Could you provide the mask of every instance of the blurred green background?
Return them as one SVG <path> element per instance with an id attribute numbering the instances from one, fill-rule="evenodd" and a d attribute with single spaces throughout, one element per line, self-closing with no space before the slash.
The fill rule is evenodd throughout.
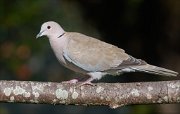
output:
<path id="1" fill-rule="evenodd" d="M 180 73 L 180 0 L 30 0 L 0 0 L 0 80 L 22 80 L 60 82 L 64 80 L 68 80 L 79 75 L 61 66 L 58 62 L 51 49 L 47 38 L 45 37 L 38 39 L 35 38 L 40 29 L 42 23 L 51 20 L 58 22 L 66 31 L 73 31 L 80 32 L 87 35 L 99 38 L 104 41 L 118 46 L 126 50 L 126 52 L 137 58 L 145 59 L 149 63 L 174 70 Z M 32 104 L 0 103 L 0 114 L 49 114 L 47 113 L 57 114 L 61 113 L 68 114 L 82 114 L 84 113 L 89 114 L 93 113 L 116 114 L 120 113 L 125 114 L 148 114 L 153 113 L 166 114 L 173 113 L 180 114 L 180 105 L 149 105 L 127 106 L 113 110 L 105 106 L 91 106 L 87 107 L 81 106 L 65 106 L 61 105 L 53 106 L 54 105 Z M 168 80 L 173 80 L 178 78 L 169 78 L 156 76 L 140 73 L 128 73 L 130 74 L 125 74 L 119 77 L 106 77 L 99 81 L 104 82 L 126 82 L 145 81 Z"/>

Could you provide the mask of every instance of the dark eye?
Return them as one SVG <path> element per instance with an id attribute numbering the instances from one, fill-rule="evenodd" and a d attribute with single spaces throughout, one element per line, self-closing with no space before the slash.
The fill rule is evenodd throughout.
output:
<path id="1" fill-rule="evenodd" d="M 47 29 L 50 29 L 51 27 L 52 26 L 47 26 Z"/>

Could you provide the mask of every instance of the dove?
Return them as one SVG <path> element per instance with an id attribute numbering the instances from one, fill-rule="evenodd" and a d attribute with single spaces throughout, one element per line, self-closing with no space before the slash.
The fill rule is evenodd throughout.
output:
<path id="1" fill-rule="evenodd" d="M 55 55 L 60 63 L 67 68 L 84 75 L 88 76 L 90 77 L 86 80 L 82 82 L 82 85 L 86 84 L 90 84 L 91 86 L 93 80 L 98 80 L 102 78 L 103 76 L 108 75 L 119 75 L 123 73 L 132 72 L 143 72 L 157 75 L 168 76 L 177 76 L 179 72 L 177 72 L 149 64 L 143 60 L 134 58 L 134 57 L 126 53 L 123 49 L 119 48 L 118 47 L 89 36 L 80 33 L 74 32 L 68 32 L 64 31 L 62 27 L 56 22 L 52 21 L 49 21 L 42 24 L 39 34 L 37 34 L 36 38 L 38 38 L 42 36 L 47 36 L 49 40 L 51 47 L 55 54 Z M 76 83 L 80 81 L 76 79 L 72 79 L 72 80 L 66 82 L 71 83 Z"/>

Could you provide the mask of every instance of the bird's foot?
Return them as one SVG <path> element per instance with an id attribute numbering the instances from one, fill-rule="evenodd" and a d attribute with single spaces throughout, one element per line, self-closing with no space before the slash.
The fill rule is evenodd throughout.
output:
<path id="1" fill-rule="evenodd" d="M 61 83 L 66 84 L 77 84 L 75 83 L 80 82 L 76 79 L 72 79 L 68 81 L 64 81 Z"/>
<path id="2" fill-rule="evenodd" d="M 91 83 L 91 81 L 95 80 L 92 78 L 91 77 L 85 80 L 85 81 L 80 81 L 78 79 L 72 79 L 68 81 L 64 81 L 62 82 L 63 84 L 77 84 L 77 87 L 80 87 L 84 85 L 96 86 L 96 84 Z M 78 82 L 79 82 L 79 83 Z M 78 84 L 77 83 L 78 83 Z"/>
<path id="3" fill-rule="evenodd" d="M 93 86 L 94 86 L 96 85 L 90 82 L 88 82 L 84 81 L 86 82 L 81 82 L 78 86 L 88 85 Z"/>
<path id="4" fill-rule="evenodd" d="M 91 81 L 94 79 L 90 78 L 84 81 L 79 83 L 78 86 L 78 87 L 81 86 L 85 85 L 96 86 L 96 84 L 93 84 Z"/>

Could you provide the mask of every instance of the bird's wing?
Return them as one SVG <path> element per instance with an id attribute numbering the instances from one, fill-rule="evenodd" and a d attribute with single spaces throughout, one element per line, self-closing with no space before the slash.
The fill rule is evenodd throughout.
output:
<path id="1" fill-rule="evenodd" d="M 125 61 L 129 59 L 129 55 L 124 52 L 124 50 L 110 44 L 106 43 L 94 38 L 78 33 L 71 32 L 66 34 L 69 41 L 68 40 L 68 44 L 64 52 L 64 55 L 65 59 L 83 69 L 90 72 L 101 71 L 103 71 L 115 68 L 122 64 L 124 60 Z"/>

